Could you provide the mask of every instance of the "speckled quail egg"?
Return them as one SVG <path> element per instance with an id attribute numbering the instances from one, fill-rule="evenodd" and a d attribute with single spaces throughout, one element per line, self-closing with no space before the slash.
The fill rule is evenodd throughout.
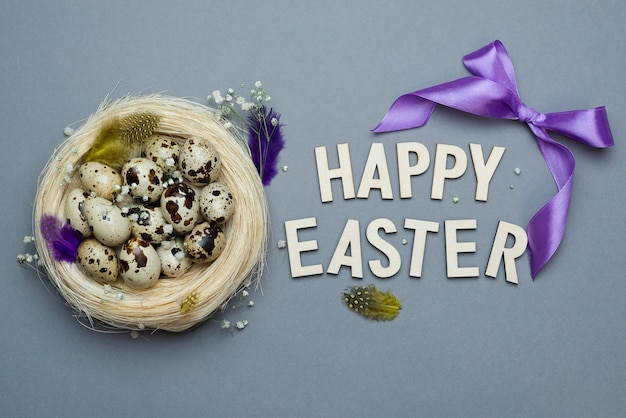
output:
<path id="1" fill-rule="evenodd" d="M 113 204 L 112 202 L 100 197 L 96 197 L 86 199 L 83 205 L 85 217 L 95 238 L 103 244 L 112 247 L 118 246 L 125 242 L 131 236 L 131 227 L 129 219 L 123 216 L 121 209 Z"/>
<path id="2" fill-rule="evenodd" d="M 68 193 L 65 203 L 65 216 L 73 227 L 73 229 L 80 233 L 83 237 L 87 237 L 91 236 L 91 231 L 84 214 L 84 201 L 89 197 L 89 193 L 80 188 L 75 188 Z"/>
<path id="3" fill-rule="evenodd" d="M 167 187 L 163 193 L 160 201 L 162 214 L 165 220 L 170 224 L 177 233 L 184 234 L 192 230 L 196 224 L 200 215 L 199 210 L 199 204 L 194 190 L 188 185 L 184 183 L 176 183 Z"/>
<path id="4" fill-rule="evenodd" d="M 221 165 L 221 161 L 216 150 L 209 139 L 198 137 L 193 137 L 186 140 L 182 146 L 180 151 L 179 166 L 183 175 L 192 185 L 199 186 L 208 184 L 216 180 L 220 170 Z"/>
<path id="5" fill-rule="evenodd" d="M 82 241 L 77 250 L 77 255 L 76 262 L 80 269 L 88 276 L 100 282 L 109 283 L 115 282 L 118 278 L 119 273 L 118 262 L 118 257 L 113 249 L 102 244 L 94 238 L 89 238 Z"/>
<path id="6" fill-rule="evenodd" d="M 168 238 L 171 233 L 173 233 L 173 229 L 171 225 L 169 227 L 163 216 L 162 211 L 158 208 L 137 206 L 130 209 L 127 216 L 131 222 L 132 236 L 143 239 L 153 244 L 157 244 Z"/>
<path id="7" fill-rule="evenodd" d="M 200 209 L 206 220 L 222 224 L 229 220 L 235 209 L 232 193 L 226 185 L 218 182 L 214 182 L 203 188 L 199 194 L 199 201 Z"/>
<path id="8" fill-rule="evenodd" d="M 105 164 L 94 161 L 83 163 L 79 170 L 79 175 L 83 188 L 90 193 L 95 193 L 96 195 L 108 200 L 113 200 L 119 192 L 123 182 L 121 175 L 113 168 Z"/>
<path id="9" fill-rule="evenodd" d="M 195 262 L 208 263 L 213 261 L 218 258 L 223 251 L 226 245 L 226 237 L 222 229 L 218 224 L 209 222 L 204 222 L 195 226 L 190 233 L 186 235 L 184 243 L 187 253 Z"/>
<path id="10" fill-rule="evenodd" d="M 146 140 L 143 147 L 142 156 L 154 162 L 166 173 L 170 174 L 179 169 L 178 166 L 180 147 L 176 141 L 169 137 L 164 135 L 155 135 Z"/>
<path id="11" fill-rule="evenodd" d="M 154 162 L 146 158 L 133 158 L 124 165 L 122 171 L 122 177 L 126 185 L 130 186 L 130 193 L 133 197 L 141 199 L 145 202 L 154 202 L 160 199 L 163 189 L 163 170 Z"/>
<path id="12" fill-rule="evenodd" d="M 125 284 L 134 289 L 146 289 L 154 285 L 157 281 L 161 272 L 161 264 L 157 253 L 155 249 L 149 242 L 136 238 L 131 238 L 121 247 L 118 258 L 119 260 L 120 274 Z"/>
<path id="13" fill-rule="evenodd" d="M 157 250 L 161 263 L 161 273 L 166 276 L 172 278 L 178 277 L 187 271 L 191 267 L 192 262 L 186 255 L 182 238 L 177 238 L 172 240 L 163 241 Z"/>

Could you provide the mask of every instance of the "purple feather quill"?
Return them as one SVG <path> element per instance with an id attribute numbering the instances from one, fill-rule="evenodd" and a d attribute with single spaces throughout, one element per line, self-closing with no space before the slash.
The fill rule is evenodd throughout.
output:
<path id="1" fill-rule="evenodd" d="M 50 215 L 43 215 L 40 221 L 40 231 L 53 257 L 57 261 L 65 261 L 71 263 L 75 261 L 78 247 L 82 241 L 82 236 L 79 232 L 75 231 L 69 223 L 64 224 L 57 217 Z"/>
<path id="2" fill-rule="evenodd" d="M 248 143 L 250 150 L 252 159 L 261 177 L 262 182 L 264 186 L 268 186 L 276 175 L 278 170 L 277 166 L 279 154 L 285 144 L 281 129 L 280 115 L 272 109 L 267 110 L 263 105 L 258 112 L 252 112 L 248 119 Z"/>

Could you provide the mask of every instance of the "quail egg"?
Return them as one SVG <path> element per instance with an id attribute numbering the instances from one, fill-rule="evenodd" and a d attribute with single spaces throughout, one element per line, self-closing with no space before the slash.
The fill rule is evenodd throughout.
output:
<path id="1" fill-rule="evenodd" d="M 119 273 L 118 262 L 118 257 L 113 249 L 102 244 L 94 238 L 89 238 L 82 241 L 77 250 L 77 255 L 76 262 L 80 269 L 88 276 L 100 282 L 109 283 L 115 282 L 118 278 Z"/>
<path id="2" fill-rule="evenodd" d="M 119 192 L 122 184 L 122 177 L 115 169 L 105 164 L 94 161 L 83 163 L 79 170 L 79 175 L 83 188 L 90 193 L 95 193 L 96 195 L 108 200 L 113 200 Z"/>
<path id="3" fill-rule="evenodd" d="M 157 281 L 161 272 L 161 264 L 157 253 L 155 249 L 149 242 L 136 238 L 131 238 L 120 248 L 119 258 L 120 274 L 125 284 L 134 289 L 146 289 L 154 285 Z"/>
<path id="4" fill-rule="evenodd" d="M 213 261 L 218 258 L 223 251 L 226 245 L 226 237 L 220 226 L 215 223 L 205 222 L 194 227 L 192 231 L 186 235 L 184 243 L 188 254 L 195 262 L 208 263 Z"/>
<path id="5" fill-rule="evenodd" d="M 216 150 L 209 139 L 198 137 L 188 138 L 181 148 L 179 162 L 180 169 L 183 175 L 192 185 L 199 186 L 208 184 L 216 180 L 221 167 L 221 161 Z"/>

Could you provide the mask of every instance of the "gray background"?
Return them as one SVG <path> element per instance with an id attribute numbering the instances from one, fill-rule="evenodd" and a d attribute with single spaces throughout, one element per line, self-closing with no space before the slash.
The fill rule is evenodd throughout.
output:
<path id="1" fill-rule="evenodd" d="M 0 408 L 5 416 L 555 416 L 621 416 L 626 408 L 624 233 L 623 138 L 626 126 L 624 25 L 626 13 L 623 1 L 449 1 L 341 2 L 324 0 L 302 3 L 289 1 L 73 2 L 4 1 L 0 22 L 0 114 L 3 167 L 0 351 Z M 223 331 L 215 321 L 187 333 L 104 334 L 92 332 L 78 323 L 53 290 L 14 261 L 23 250 L 22 237 L 31 233 L 31 213 L 39 172 L 63 137 L 63 127 L 87 118 L 108 94 L 164 92 L 203 101 L 212 90 L 262 80 L 283 118 L 287 146 L 280 161 L 290 167 L 266 189 L 272 221 L 268 266 L 260 291 L 250 295 L 256 306 L 229 311 L 215 319 L 249 320 L 246 330 Z M 526 254 L 518 260 L 519 286 L 507 284 L 501 271 L 495 280 L 483 275 L 498 219 L 522 226 L 557 191 L 529 130 L 519 123 L 487 120 L 439 108 L 425 128 L 379 136 L 370 133 L 397 95 L 467 75 L 461 57 L 497 39 L 503 40 L 514 62 L 522 99 L 544 113 L 606 105 L 617 145 L 610 150 L 592 150 L 566 140 L 578 159 L 567 234 L 553 261 L 531 282 Z M 402 269 L 393 279 L 375 279 L 366 267 L 364 280 L 353 280 L 345 267 L 336 275 L 291 279 L 287 252 L 274 247 L 285 236 L 284 221 L 316 216 L 318 227 L 304 232 L 302 238 L 318 240 L 319 250 L 304 257 L 305 263 L 322 263 L 326 268 L 347 218 L 361 221 L 364 263 L 382 256 L 365 241 L 364 228 L 374 218 L 389 217 L 399 230 L 388 238 L 402 254 Z M 475 182 L 471 168 L 458 180 L 447 182 L 443 201 L 429 200 L 432 169 L 413 182 L 414 198 L 400 201 L 395 176 L 395 143 L 422 141 L 434 155 L 435 143 L 507 147 L 491 185 L 488 203 L 472 200 Z M 384 202 L 375 190 L 367 200 L 343 201 L 335 188 L 335 202 L 320 203 L 313 147 L 327 145 L 331 161 L 338 143 L 349 142 L 357 186 L 372 141 L 385 142 L 396 199 Z M 400 244 L 413 235 L 402 227 L 404 217 L 441 222 L 447 219 L 477 218 L 477 231 L 461 233 L 461 240 L 477 241 L 477 254 L 462 256 L 461 264 L 480 266 L 481 276 L 474 279 L 446 279 L 443 229 L 429 237 L 422 279 L 408 277 L 410 246 Z M 395 322 L 379 323 L 364 320 L 343 307 L 339 295 L 346 286 L 363 283 L 394 290 L 405 306 Z"/>

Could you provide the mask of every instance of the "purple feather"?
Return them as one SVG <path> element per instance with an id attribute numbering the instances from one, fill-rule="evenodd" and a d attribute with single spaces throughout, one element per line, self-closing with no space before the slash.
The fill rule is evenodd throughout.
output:
<path id="1" fill-rule="evenodd" d="M 261 177 L 262 182 L 264 186 L 268 186 L 276 175 L 278 171 L 277 165 L 279 155 L 285 144 L 281 129 L 283 125 L 280 122 L 280 114 L 276 113 L 272 108 L 268 111 L 264 105 L 258 113 L 252 112 L 248 119 L 248 143 L 250 150 L 252 159 Z"/>
<path id="2" fill-rule="evenodd" d="M 66 261 L 72 264 L 75 260 L 78 247 L 82 241 L 82 236 L 79 232 L 75 231 L 69 223 L 64 224 L 57 218 L 51 215 L 44 215 L 40 221 L 40 230 L 43 237 L 47 244 L 48 248 L 56 261 Z"/>

